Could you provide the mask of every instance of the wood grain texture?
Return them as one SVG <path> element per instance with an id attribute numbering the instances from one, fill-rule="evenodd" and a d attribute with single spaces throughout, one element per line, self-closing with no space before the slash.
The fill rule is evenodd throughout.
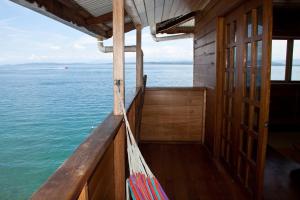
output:
<path id="1" fill-rule="evenodd" d="M 197 200 L 201 199 L 210 200 L 218 200 L 222 199 L 227 200 L 241 200 L 248 199 L 239 188 L 237 183 L 232 180 L 220 166 L 216 165 L 213 159 L 212 159 L 204 146 L 197 144 L 176 144 L 154 143 L 143 143 L 140 147 L 146 161 L 156 177 L 157 177 L 169 198 L 173 200 Z"/>
<path id="2" fill-rule="evenodd" d="M 104 199 L 111 200 L 115 199 L 115 189 L 114 168 L 114 145 L 112 142 L 109 147 L 105 153 L 88 181 L 88 187 L 89 199 L 91 200 Z"/>
<path id="3" fill-rule="evenodd" d="M 125 173 L 125 127 L 124 122 L 123 124 L 120 128 L 114 140 L 114 153 L 113 157 L 114 165 L 114 177 L 115 185 L 114 183 L 115 193 L 115 199 L 121 200 L 125 200 L 125 178 L 126 180 Z M 101 170 L 106 169 L 104 166 Z"/>
<path id="4" fill-rule="evenodd" d="M 119 104 L 120 101 L 117 94 L 118 90 L 120 90 L 121 98 L 121 99 L 124 103 L 125 88 L 124 77 L 125 72 L 124 67 L 124 61 L 125 57 L 124 52 L 124 42 L 125 44 L 124 37 L 124 0 L 113 0 L 113 37 L 114 35 L 113 42 L 113 70 L 114 92 L 114 102 L 113 111 L 115 115 L 121 115 L 122 113 Z M 120 85 L 118 89 L 118 86 L 117 88 L 116 81 L 120 81 Z"/>
<path id="5" fill-rule="evenodd" d="M 78 200 L 89 200 L 88 191 L 87 183 L 83 188 L 78 198 Z"/>
<path id="6" fill-rule="evenodd" d="M 204 89 L 202 88 L 147 88 L 145 94 L 145 100 L 143 109 L 141 131 L 140 140 L 142 141 L 201 141 L 203 128 L 204 104 Z"/>

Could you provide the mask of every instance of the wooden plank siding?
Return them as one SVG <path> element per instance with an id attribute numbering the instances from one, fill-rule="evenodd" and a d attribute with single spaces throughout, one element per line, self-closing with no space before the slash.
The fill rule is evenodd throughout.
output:
<path id="1" fill-rule="evenodd" d="M 145 94 L 145 100 L 143 110 L 140 137 L 141 141 L 168 141 L 172 142 L 183 141 L 196 141 L 201 142 L 201 140 L 203 133 L 205 102 L 205 88 L 147 88 Z"/>
<path id="2" fill-rule="evenodd" d="M 194 44 L 194 74 L 193 85 L 197 87 L 207 87 L 207 101 L 205 125 L 205 132 L 204 143 L 212 152 L 214 141 L 215 128 L 216 106 L 216 64 L 216 24 L 215 20 L 210 21 L 205 27 L 204 29 L 198 27 L 199 21 L 198 23 L 199 18 L 196 14 L 196 24 Z"/>
<path id="3" fill-rule="evenodd" d="M 208 148 L 212 152 L 217 153 L 214 151 L 216 139 L 216 133 L 220 130 L 217 130 L 217 117 L 216 113 L 218 112 L 218 93 L 217 70 L 218 66 L 217 59 L 217 24 L 218 16 L 222 16 L 233 8 L 240 4 L 243 0 L 227 0 L 223 1 L 211 1 L 205 10 L 197 13 L 195 17 L 194 47 L 194 70 L 193 87 L 203 87 L 207 88 L 207 101 L 205 119 L 205 131 L 204 143 Z"/>

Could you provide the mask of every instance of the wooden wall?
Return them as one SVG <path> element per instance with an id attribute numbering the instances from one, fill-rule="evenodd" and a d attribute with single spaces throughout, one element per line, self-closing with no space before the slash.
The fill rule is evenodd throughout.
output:
<path id="1" fill-rule="evenodd" d="M 207 100 L 205 126 L 205 135 L 204 142 L 207 147 L 212 150 L 214 141 L 215 123 L 216 103 L 215 99 L 216 91 L 216 38 L 216 21 L 212 19 L 205 27 L 205 29 L 199 28 L 195 28 L 194 51 L 194 74 L 193 85 L 197 87 L 207 87 Z M 196 16 L 196 27 L 199 22 Z"/>
<path id="2" fill-rule="evenodd" d="M 270 120 L 269 127 L 270 131 L 300 131 L 300 83 L 272 83 L 271 87 L 270 108 Z"/>
<path id="3" fill-rule="evenodd" d="M 195 141 L 200 142 L 202 138 L 204 127 L 203 128 L 204 121 L 205 99 L 205 89 L 201 88 L 147 88 L 145 92 L 145 96 L 142 117 L 140 140 L 143 141 L 170 141 L 174 142 L 181 141 Z"/>
<path id="4" fill-rule="evenodd" d="M 217 116 L 218 94 L 218 83 L 217 78 L 218 74 L 217 67 L 218 69 L 217 56 L 217 30 L 218 16 L 221 16 L 225 14 L 235 7 L 236 7 L 243 1 L 239 0 L 226 0 L 222 1 L 213 1 L 209 4 L 205 10 L 196 14 L 195 18 L 194 47 L 194 74 L 193 83 L 194 87 L 207 87 L 207 98 L 205 126 L 205 132 L 204 143 L 212 153 L 214 150 L 216 141 L 215 137 L 219 130 L 217 130 L 217 125 L 218 121 Z"/>
<path id="5" fill-rule="evenodd" d="M 300 11 L 299 13 L 300 7 L 300 2 L 296 3 L 298 4 L 291 4 L 275 5 L 273 9 L 273 37 L 278 38 L 284 38 L 289 37 L 300 38 L 300 22 L 299 20 L 300 16 Z"/>
<path id="6" fill-rule="evenodd" d="M 111 144 L 94 171 L 90 178 L 90 179 L 87 184 L 88 190 L 88 199 L 92 200 L 103 199 L 112 200 L 115 198 L 114 195 L 115 191 L 114 182 L 114 149 L 113 144 Z"/>

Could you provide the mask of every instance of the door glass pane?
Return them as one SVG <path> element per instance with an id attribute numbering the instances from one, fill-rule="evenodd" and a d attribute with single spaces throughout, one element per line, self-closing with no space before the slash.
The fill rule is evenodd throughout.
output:
<path id="1" fill-rule="evenodd" d="M 252 56 L 251 47 L 252 47 L 251 43 L 247 43 L 247 50 L 246 61 L 246 65 L 247 67 L 251 67 L 251 54 Z"/>
<path id="2" fill-rule="evenodd" d="M 257 159 L 257 153 L 258 143 L 257 139 L 253 138 L 251 146 L 252 148 L 251 158 L 255 163 Z"/>
<path id="3" fill-rule="evenodd" d="M 225 71 L 224 84 L 224 91 L 227 92 L 228 90 L 228 86 L 229 72 L 227 71 Z"/>
<path id="4" fill-rule="evenodd" d="M 232 117 L 232 99 L 233 98 L 229 97 L 228 102 L 228 116 L 231 117 Z"/>
<path id="5" fill-rule="evenodd" d="M 246 175 L 246 160 L 243 158 L 241 158 L 240 163 L 239 176 L 243 183 L 245 181 Z"/>
<path id="6" fill-rule="evenodd" d="M 229 141 L 231 141 L 231 122 L 229 122 L 227 128 L 227 136 L 226 136 Z"/>
<path id="7" fill-rule="evenodd" d="M 255 107 L 254 112 L 253 126 L 253 130 L 258 133 L 259 129 L 259 117 L 260 111 L 259 113 L 260 109 L 257 107 Z"/>
<path id="8" fill-rule="evenodd" d="M 230 24 L 227 24 L 226 27 L 226 44 L 229 45 L 230 43 Z"/>
<path id="9" fill-rule="evenodd" d="M 248 182 L 248 187 L 252 193 L 255 191 L 256 183 L 256 172 L 255 168 L 250 167 L 249 170 L 249 174 L 251 174 L 247 177 L 249 177 Z"/>
<path id="10" fill-rule="evenodd" d="M 237 75 L 237 54 L 236 56 L 237 52 L 236 47 L 234 47 L 233 50 L 233 62 L 234 74 L 234 78 L 233 82 L 234 88 L 236 87 Z"/>
<path id="11" fill-rule="evenodd" d="M 226 96 L 224 96 L 224 116 L 227 116 L 228 114 L 228 97 Z"/>
<path id="12" fill-rule="evenodd" d="M 247 21 L 247 31 L 246 29 L 247 36 L 249 39 L 252 35 L 252 13 L 250 12 L 246 14 L 248 15 L 246 17 Z"/>
<path id="13" fill-rule="evenodd" d="M 257 70 L 256 72 L 255 79 L 255 99 L 256 101 L 260 101 L 261 95 L 261 70 Z"/>
<path id="14" fill-rule="evenodd" d="M 262 67 L 262 41 L 258 41 L 257 43 L 256 54 L 256 68 L 259 69 Z"/>
<path id="15" fill-rule="evenodd" d="M 236 21 L 234 21 L 233 24 L 233 28 L 232 41 L 235 43 L 237 40 L 237 36 L 236 32 L 237 28 L 236 25 Z"/>
<path id="16" fill-rule="evenodd" d="M 246 103 L 244 105 L 244 114 L 243 118 L 244 120 L 243 121 L 245 126 L 248 126 L 249 118 L 249 105 L 250 104 Z"/>
<path id="17" fill-rule="evenodd" d="M 285 80 L 286 61 L 287 49 L 287 40 L 272 40 L 272 59 L 271 76 L 271 80 L 277 80 L 277 81 L 281 80 Z"/>
<path id="18" fill-rule="evenodd" d="M 228 47 L 226 50 L 226 63 L 225 67 L 227 70 L 230 66 L 230 50 Z"/>
<path id="19" fill-rule="evenodd" d="M 261 35 L 263 32 L 263 11 L 262 7 L 261 7 L 257 9 L 257 35 Z"/>
<path id="20" fill-rule="evenodd" d="M 243 153 L 247 154 L 248 142 L 248 136 L 246 131 L 242 131 L 241 136 L 241 146 L 242 144 L 241 148 L 242 152 L 245 152 Z"/>
<path id="21" fill-rule="evenodd" d="M 300 40 L 294 40 L 293 58 L 292 73 L 291 80 L 294 81 L 300 81 Z"/>
<path id="22" fill-rule="evenodd" d="M 251 68 L 247 68 L 246 70 L 245 77 L 245 87 L 246 91 L 245 92 L 245 96 L 248 97 L 250 96 L 250 90 L 251 76 Z"/>

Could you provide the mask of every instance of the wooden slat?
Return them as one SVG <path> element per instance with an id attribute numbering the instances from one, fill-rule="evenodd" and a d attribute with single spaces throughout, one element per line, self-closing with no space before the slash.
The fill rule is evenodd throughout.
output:
<path id="1" fill-rule="evenodd" d="M 114 172 L 115 190 L 115 199 L 121 200 L 125 200 L 125 128 L 124 123 L 119 130 L 119 131 L 115 138 L 114 143 Z"/>
<path id="2" fill-rule="evenodd" d="M 79 196 L 78 199 L 79 200 L 89 200 L 88 191 L 87 183 L 82 190 L 82 191 Z"/>
<path id="3" fill-rule="evenodd" d="M 146 161 L 159 181 L 169 198 L 169 199 L 180 200 L 197 200 L 201 199 L 210 200 L 244 200 L 248 199 L 235 181 L 232 180 L 211 158 L 205 147 L 198 144 L 176 144 L 154 143 L 142 143 L 140 147 Z"/>
<path id="4" fill-rule="evenodd" d="M 147 88 L 145 94 L 145 99 L 142 117 L 141 141 L 196 141 L 201 142 L 203 128 L 204 106 L 204 89 L 198 88 Z"/>
<path id="5" fill-rule="evenodd" d="M 111 143 L 91 176 L 88 182 L 89 196 L 89 200 L 105 199 L 109 200 L 113 200 L 115 196 L 114 177 L 114 145 L 115 144 Z"/>

